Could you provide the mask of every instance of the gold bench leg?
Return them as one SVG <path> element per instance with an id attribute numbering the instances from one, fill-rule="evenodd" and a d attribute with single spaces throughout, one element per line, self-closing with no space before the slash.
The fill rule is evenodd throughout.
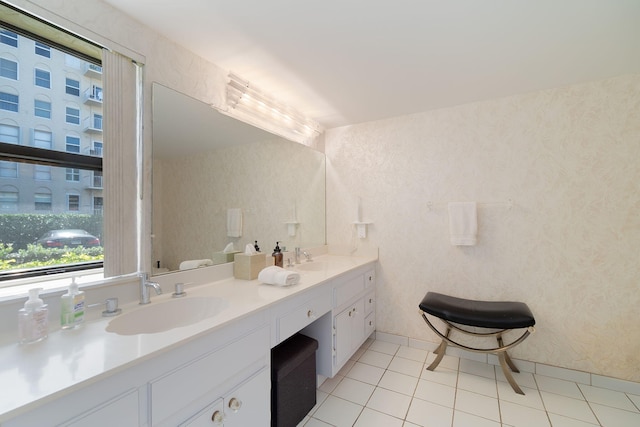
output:
<path id="1" fill-rule="evenodd" d="M 510 367 L 511 371 L 518 373 L 520 372 L 518 368 L 517 368 L 512 360 L 506 351 L 502 352 L 505 356 L 505 360 L 509 367 Z M 497 336 L 497 340 L 500 347 L 504 347 L 503 341 L 501 336 Z"/>
<path id="2" fill-rule="evenodd" d="M 443 339 L 438 347 L 434 352 L 437 356 L 433 362 L 427 368 L 427 370 L 434 371 L 439 364 L 443 358 L 446 352 L 447 345 L 447 341 Z M 451 330 L 448 326 L 446 331 L 445 336 L 448 337 Z"/>
<path id="3" fill-rule="evenodd" d="M 508 356 L 505 351 L 498 354 L 498 358 L 504 375 L 508 382 L 512 388 L 517 394 L 524 395 L 524 393 L 518 385 L 512 375 L 509 369 L 512 366 L 508 366 L 507 360 Z"/>

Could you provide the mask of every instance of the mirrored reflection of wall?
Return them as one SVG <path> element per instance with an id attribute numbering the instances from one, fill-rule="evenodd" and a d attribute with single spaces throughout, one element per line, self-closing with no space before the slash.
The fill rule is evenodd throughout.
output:
<path id="1" fill-rule="evenodd" d="M 237 141 L 217 141 L 219 134 L 238 135 L 242 132 L 218 132 L 210 127 L 214 117 L 241 127 L 248 125 L 223 115 L 209 106 L 184 95 L 171 99 L 171 109 L 183 112 L 171 115 L 156 105 L 156 92 L 171 90 L 154 84 L 153 243 L 154 263 L 159 260 L 161 268 L 176 270 L 182 261 L 191 259 L 220 258 L 218 253 L 231 241 L 238 251 L 257 240 L 263 252 L 271 252 L 277 241 L 288 248 L 321 245 L 325 243 L 325 154 L 268 133 L 246 135 Z M 242 237 L 227 237 L 227 212 L 228 208 L 241 208 L 243 213 Z M 294 237 L 289 236 L 286 222 L 295 218 L 299 223 Z M 191 111 L 190 117 L 198 116 L 204 127 L 179 117 L 184 111 Z M 166 150 L 162 144 L 181 148 L 177 151 Z M 201 109 L 200 113 L 193 112 L 193 107 Z M 210 119 L 197 115 L 201 113 L 208 115 Z"/>

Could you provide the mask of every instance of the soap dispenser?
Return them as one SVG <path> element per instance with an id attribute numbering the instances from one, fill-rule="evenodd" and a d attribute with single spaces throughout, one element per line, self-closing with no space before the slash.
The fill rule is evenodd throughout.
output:
<path id="1" fill-rule="evenodd" d="M 276 246 L 273 251 L 272 256 L 274 259 L 274 265 L 276 266 L 283 267 L 283 255 L 279 246 L 279 242 L 276 242 Z"/>
<path id="2" fill-rule="evenodd" d="M 20 309 L 18 313 L 19 327 L 19 342 L 22 344 L 36 342 L 47 338 L 48 334 L 48 307 L 39 297 L 39 293 L 43 288 L 35 288 L 29 290 L 29 299 L 24 303 L 24 308 Z"/>
<path id="3" fill-rule="evenodd" d="M 75 278 L 72 278 L 72 282 L 69 287 L 68 292 L 61 297 L 61 329 L 70 329 L 81 325 L 84 320 L 85 308 L 85 295 L 84 291 L 79 291 L 77 282 L 75 284 Z"/>
<path id="4" fill-rule="evenodd" d="M 254 244 L 254 248 L 256 252 L 260 252 L 260 248 L 259 248 L 257 240 L 256 240 Z"/>

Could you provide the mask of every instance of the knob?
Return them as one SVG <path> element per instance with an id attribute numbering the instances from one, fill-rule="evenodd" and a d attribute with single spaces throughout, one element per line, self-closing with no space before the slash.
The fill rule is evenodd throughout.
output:
<path id="1" fill-rule="evenodd" d="M 307 315 L 308 319 L 309 318 L 315 317 L 313 311 L 314 310 L 308 310 Z"/>
<path id="2" fill-rule="evenodd" d="M 216 410 L 212 415 L 211 419 L 214 423 L 221 426 L 224 420 L 224 416 L 222 412 L 218 410 Z"/>
<path id="3" fill-rule="evenodd" d="M 240 409 L 242 405 L 242 401 L 234 397 L 229 400 L 228 407 L 234 412 L 238 412 Z"/>

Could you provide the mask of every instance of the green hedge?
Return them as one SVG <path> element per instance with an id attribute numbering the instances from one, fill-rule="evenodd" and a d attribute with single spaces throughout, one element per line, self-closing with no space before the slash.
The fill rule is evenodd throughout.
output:
<path id="1" fill-rule="evenodd" d="M 102 240 L 103 217 L 98 215 L 74 214 L 0 214 L 0 243 L 7 245 L 11 245 L 13 250 L 27 249 L 29 244 L 33 244 L 38 239 L 47 232 L 51 230 L 62 229 L 82 229 Z"/>

